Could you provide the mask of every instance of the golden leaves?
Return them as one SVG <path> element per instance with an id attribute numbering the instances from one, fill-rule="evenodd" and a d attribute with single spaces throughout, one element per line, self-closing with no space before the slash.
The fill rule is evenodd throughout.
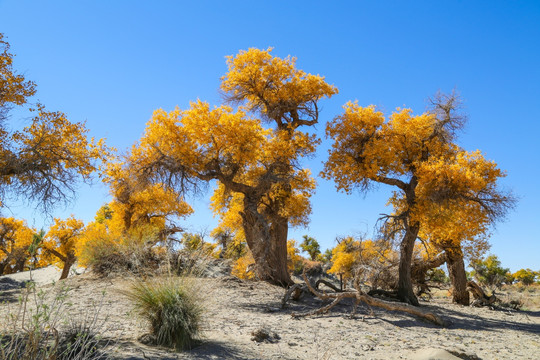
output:
<path id="1" fill-rule="evenodd" d="M 284 121 L 296 128 L 299 124 L 294 118 L 294 112 L 301 112 L 305 109 L 309 109 L 304 115 L 317 110 L 309 107 L 324 97 L 330 97 L 338 92 L 336 87 L 326 83 L 323 76 L 308 74 L 295 68 L 296 58 L 288 57 L 284 59 L 270 55 L 272 49 L 262 50 L 251 48 L 247 51 L 241 51 L 235 56 L 227 56 L 227 62 L 229 71 L 222 79 L 221 89 L 226 93 L 229 101 L 238 102 L 246 102 L 246 107 L 251 111 L 259 111 L 262 115 L 279 123 Z M 287 113 L 292 113 L 290 118 L 283 117 Z"/>

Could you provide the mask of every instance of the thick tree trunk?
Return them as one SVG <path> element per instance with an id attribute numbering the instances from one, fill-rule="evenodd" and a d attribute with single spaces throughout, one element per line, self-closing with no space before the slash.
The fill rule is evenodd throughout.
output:
<path id="1" fill-rule="evenodd" d="M 412 258 L 414 246 L 419 230 L 419 224 L 417 223 L 409 226 L 406 231 L 400 246 L 400 260 L 398 270 L 398 283 L 397 296 L 401 301 L 415 306 L 419 305 L 418 299 L 414 293 L 411 276 Z"/>
<path id="2" fill-rule="evenodd" d="M 469 293 L 467 290 L 467 281 L 463 256 L 461 249 L 451 249 L 445 250 L 447 257 L 447 266 L 452 286 L 452 298 L 453 302 L 459 304 L 468 306 L 470 303 Z"/>
<path id="3" fill-rule="evenodd" d="M 281 286 L 288 286 L 293 284 L 287 266 L 287 249 L 288 219 L 276 215 L 271 222 L 263 215 L 258 212 L 255 206 L 249 204 L 241 214 L 243 219 L 243 226 L 248 246 L 253 255 L 255 262 L 255 270 L 258 278 L 264 281 Z"/>

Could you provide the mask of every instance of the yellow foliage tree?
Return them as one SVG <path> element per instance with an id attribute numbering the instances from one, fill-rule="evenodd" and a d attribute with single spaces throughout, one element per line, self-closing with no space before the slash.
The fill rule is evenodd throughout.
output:
<path id="1" fill-rule="evenodd" d="M 342 282 L 346 284 L 350 280 L 357 277 L 363 282 L 367 282 L 374 288 L 378 288 L 384 280 L 380 278 L 386 274 L 388 268 L 395 263 L 396 254 L 391 247 L 391 244 L 383 240 L 363 240 L 348 236 L 337 241 L 339 242 L 332 250 L 332 255 L 331 260 L 332 266 L 329 271 L 330 272 L 341 276 Z"/>
<path id="2" fill-rule="evenodd" d="M 0 33 L 0 95 L 0 196 L 0 203 L 4 201 L 3 197 L 4 193 L 11 193 L 29 200 L 37 200 L 44 209 L 60 201 L 64 201 L 73 193 L 76 180 L 80 177 L 86 181 L 96 169 L 96 161 L 104 159 L 107 155 L 107 150 L 102 140 L 96 141 L 87 139 L 87 130 L 83 123 L 71 123 L 64 113 L 46 111 L 43 105 L 38 104 L 32 111 L 36 114 L 28 125 L 21 131 L 9 131 L 4 121 L 10 109 L 16 106 L 23 106 L 36 91 L 35 84 L 13 70 L 13 56 L 9 51 L 9 45 Z"/>
<path id="3" fill-rule="evenodd" d="M 399 231 L 392 234 L 402 234 L 400 250 L 399 277 L 397 288 L 398 296 L 402 301 L 418 306 L 418 301 L 413 291 L 411 277 L 411 269 L 414 244 L 428 215 L 433 223 L 426 233 L 433 232 L 436 227 L 440 233 L 449 223 L 441 226 L 440 218 L 434 216 L 439 208 L 453 216 L 457 205 L 462 211 L 458 218 L 467 216 L 465 209 L 469 206 L 476 219 L 486 216 L 491 222 L 504 215 L 513 202 L 512 196 L 496 190 L 496 182 L 503 174 L 494 163 L 485 161 L 479 153 L 466 153 L 454 144 L 456 131 L 463 126 L 463 118 L 456 113 L 459 103 L 457 96 L 453 95 L 438 95 L 433 101 L 431 110 L 421 115 L 414 115 L 410 109 L 399 109 L 387 119 L 372 106 L 363 108 L 356 103 L 349 102 L 344 107 L 345 112 L 327 125 L 327 134 L 334 142 L 322 175 L 335 181 L 338 189 L 349 193 L 356 188 L 366 192 L 375 184 L 385 184 L 397 188 L 388 202 L 394 206 L 395 214 L 389 217 Z M 466 230 L 472 233 L 480 231 L 477 227 Z M 452 239 L 453 243 L 463 240 L 463 233 L 459 239 Z M 438 241 L 447 241 L 447 237 L 437 237 Z"/>
<path id="4" fill-rule="evenodd" d="M 110 161 L 104 172 L 104 182 L 109 185 L 113 201 L 99 209 L 94 222 L 89 223 L 82 234 L 80 250 L 78 254 L 83 265 L 89 266 L 94 259 L 124 251 L 129 251 L 129 247 L 134 251 L 149 249 L 160 242 L 164 242 L 171 236 L 182 229 L 173 223 L 175 219 L 187 216 L 192 213 L 192 209 L 177 192 L 165 187 L 159 183 L 152 184 L 134 170 L 131 156 L 126 156 L 123 161 Z"/>
<path id="5" fill-rule="evenodd" d="M 46 234 L 43 244 L 43 257 L 57 263 L 62 269 L 60 280 L 67 278 L 72 265 L 77 261 L 77 250 L 80 246 L 80 241 L 84 225 L 83 221 L 76 219 L 72 216 L 69 218 L 64 220 L 57 218 L 54 219 L 54 223 Z"/>
<path id="6" fill-rule="evenodd" d="M 289 239 L 287 243 L 287 256 L 288 268 L 289 272 L 300 273 L 303 268 L 305 259 L 299 255 L 300 251 L 297 246 L 297 242 L 293 239 Z"/>
<path id="7" fill-rule="evenodd" d="M 124 162 L 109 162 L 105 174 L 104 180 L 110 187 L 110 192 L 113 197 L 113 201 L 108 206 L 110 213 L 110 226 L 114 226 L 131 237 L 139 237 L 143 234 L 154 233 L 156 242 L 165 240 L 169 236 L 182 230 L 172 222 L 176 218 L 189 216 L 193 211 L 180 194 L 160 183 L 150 183 L 144 175 L 137 173 L 133 166 L 133 157 L 127 156 Z"/>
<path id="8" fill-rule="evenodd" d="M 340 275 L 342 282 L 347 283 L 348 280 L 354 278 L 354 269 L 361 256 L 361 242 L 351 237 L 346 237 L 340 241 L 332 250 L 332 256 L 331 260 L 332 266 L 329 270 L 329 273 Z"/>
<path id="9" fill-rule="evenodd" d="M 0 218 L 0 275 L 15 272 L 23 271 L 26 264 L 31 257 L 29 249 L 32 244 L 35 229 L 28 227 L 24 221 L 11 217 L 7 218 Z"/>
<path id="10" fill-rule="evenodd" d="M 255 272 L 260 279 L 284 286 L 292 283 L 287 267 L 287 237 L 289 225 L 305 224 L 311 209 L 309 200 L 315 184 L 308 170 L 300 167 L 298 160 L 314 152 L 319 140 L 314 136 L 299 130 L 301 126 L 311 126 L 318 122 L 318 101 L 337 92 L 336 88 L 326 83 L 322 77 L 305 73 L 295 68 L 295 58 L 282 59 L 271 55 L 270 50 L 249 49 L 227 59 L 229 71 L 222 79 L 221 87 L 228 102 L 242 105 L 236 111 L 225 105 L 214 108 L 201 101 L 193 102 L 188 110 L 177 109 L 168 113 L 162 110 L 155 111 L 141 142 L 141 155 L 136 162 L 155 180 L 181 191 L 190 187 L 195 189 L 200 181 L 218 180 L 219 185 L 212 199 L 215 212 L 221 216 L 223 228 L 241 229 L 255 262 Z M 270 128 L 263 127 L 263 121 L 275 125 Z"/>

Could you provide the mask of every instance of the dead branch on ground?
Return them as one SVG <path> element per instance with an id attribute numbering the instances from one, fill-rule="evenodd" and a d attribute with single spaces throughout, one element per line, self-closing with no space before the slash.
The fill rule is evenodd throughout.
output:
<path id="1" fill-rule="evenodd" d="M 354 299 L 354 302 L 352 314 L 355 313 L 357 305 L 362 302 L 370 306 L 379 307 L 387 310 L 405 312 L 414 315 L 437 325 L 444 326 L 446 325 L 443 320 L 433 313 L 422 310 L 422 309 L 405 304 L 390 302 L 374 298 L 366 294 L 359 289 L 359 287 L 355 290 L 349 290 L 338 293 L 327 293 L 323 291 L 322 292 L 314 288 L 304 273 L 303 278 L 308 289 L 312 293 L 317 297 L 324 301 L 331 301 L 330 304 L 304 314 L 298 314 L 296 313 L 290 314 L 294 317 L 302 317 L 316 315 L 328 312 L 332 308 L 344 299 L 346 298 L 350 298 Z"/>
<path id="2" fill-rule="evenodd" d="M 496 300 L 497 300 L 496 296 L 494 292 L 491 296 L 487 296 L 484 291 L 477 283 L 473 281 L 469 281 L 467 284 L 467 289 L 473 296 L 475 300 L 471 304 L 471 306 L 479 307 L 486 306 L 490 306 L 490 307 L 494 306 Z"/>

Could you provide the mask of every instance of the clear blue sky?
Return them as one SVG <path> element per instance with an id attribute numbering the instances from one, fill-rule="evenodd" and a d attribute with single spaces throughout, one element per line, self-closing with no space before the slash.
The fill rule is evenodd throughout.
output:
<path id="1" fill-rule="evenodd" d="M 219 79 L 226 72 L 225 56 L 250 47 L 266 48 L 272 46 L 277 56 L 296 55 L 298 67 L 309 72 L 323 75 L 340 90 L 339 95 L 323 102 L 318 132 L 322 135 L 325 123 L 341 112 L 344 102 L 357 99 L 361 105 L 375 104 L 388 113 L 398 106 L 410 107 L 417 112 L 425 111 L 427 98 L 439 90 L 447 92 L 455 88 L 461 93 L 470 120 L 459 144 L 469 150 L 479 149 L 509 174 L 502 184 L 521 199 L 505 223 L 499 223 L 491 240 L 493 253 L 514 271 L 520 268 L 540 269 L 540 244 L 538 235 L 540 180 L 540 1 L 207 1 L 36 1 L 0 0 L 0 31 L 6 35 L 16 56 L 14 67 L 38 84 L 37 98 L 51 110 L 65 111 L 72 121 L 86 121 L 94 137 L 106 137 L 108 144 L 123 150 L 139 139 L 154 109 L 186 108 L 190 100 L 201 99 L 214 104 L 220 104 Z M 317 238 L 324 248 L 333 246 L 336 235 L 360 233 L 371 235 L 378 215 L 384 211 L 389 189 L 383 187 L 367 196 L 337 194 L 332 183 L 318 179 L 318 190 L 314 198 L 310 228 L 291 230 L 290 236 L 299 240 L 304 233 Z M 99 207 L 109 200 L 106 188 L 98 183 L 92 187 L 81 186 L 77 200 L 67 208 L 58 208 L 53 215 L 63 217 L 72 213 L 86 221 L 91 220 Z M 207 208 L 208 196 L 192 200 L 197 213 L 183 223 L 191 231 L 212 228 L 216 222 Z M 45 223 L 38 211 L 28 211 L 27 206 L 12 204 L 3 214 L 25 217 L 32 226 L 41 227 Z M 326 139 L 319 149 L 317 157 L 305 164 L 316 174 L 321 170 L 329 143 Z"/>

